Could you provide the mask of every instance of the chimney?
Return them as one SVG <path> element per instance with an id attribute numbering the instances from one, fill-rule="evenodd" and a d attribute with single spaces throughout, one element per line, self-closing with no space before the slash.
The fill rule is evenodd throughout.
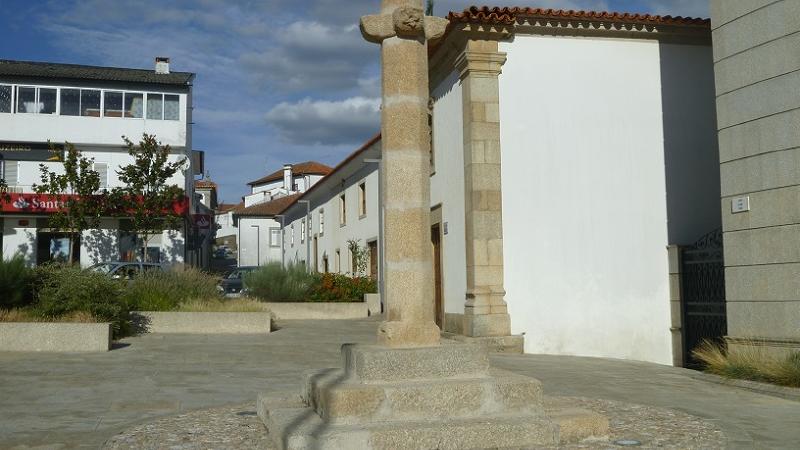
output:
<path id="1" fill-rule="evenodd" d="M 283 168 L 283 181 L 284 187 L 288 192 L 292 192 L 293 188 L 292 177 L 293 179 L 292 167 L 294 167 L 290 164 L 285 164 Z"/>
<path id="2" fill-rule="evenodd" d="M 155 73 L 160 74 L 170 74 L 170 69 L 169 64 L 171 59 L 167 57 L 155 57 Z"/>

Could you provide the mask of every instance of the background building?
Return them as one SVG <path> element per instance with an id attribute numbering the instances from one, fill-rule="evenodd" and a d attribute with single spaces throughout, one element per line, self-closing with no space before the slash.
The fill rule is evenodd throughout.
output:
<path id="1" fill-rule="evenodd" d="M 730 347 L 735 350 L 744 345 L 760 345 L 776 354 L 800 349 L 800 132 L 800 0 L 734 2 L 726 0 L 711 0 L 720 150 L 727 318 L 727 332 Z"/>
<path id="2" fill-rule="evenodd" d="M 101 190 L 121 186 L 116 170 L 132 161 L 121 139 L 123 135 L 137 143 L 143 133 L 154 134 L 158 140 L 172 148 L 171 162 L 186 159 L 186 169 L 170 181 L 186 190 L 189 201 L 187 212 L 192 211 L 193 171 L 191 160 L 191 138 L 192 82 L 195 74 L 169 71 L 169 59 L 159 58 L 155 70 L 148 70 L 0 60 L 0 168 L 14 198 L 2 206 L 2 255 L 7 258 L 21 253 L 30 264 L 40 264 L 63 256 L 66 243 L 63 235 L 48 229 L 47 218 L 54 205 L 37 206 L 38 201 L 31 186 L 40 181 L 39 163 L 56 172 L 63 170 L 61 162 L 63 142 L 73 143 L 86 157 L 94 158 L 94 168 L 101 176 Z M 79 242 L 80 263 L 85 266 L 99 262 L 136 258 L 137 237 L 125 231 L 125 219 L 105 218 L 100 229 L 85 232 Z M 150 239 L 148 255 L 166 264 L 183 263 L 187 258 L 186 236 L 188 231 L 185 225 L 182 230 L 168 232 Z M 48 142 L 54 143 L 59 150 L 55 153 L 48 152 Z"/>

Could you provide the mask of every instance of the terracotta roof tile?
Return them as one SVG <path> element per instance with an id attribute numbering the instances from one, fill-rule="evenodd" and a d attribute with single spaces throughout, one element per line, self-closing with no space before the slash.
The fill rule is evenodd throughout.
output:
<path id="1" fill-rule="evenodd" d="M 224 213 L 239 207 L 243 207 L 244 203 L 245 202 L 241 202 L 237 204 L 227 203 L 219 203 L 217 208 L 217 212 L 220 213 Z"/>
<path id="2" fill-rule="evenodd" d="M 473 6 L 461 12 L 450 12 L 447 18 L 453 23 L 482 23 L 510 25 L 525 17 L 529 17 L 548 19 L 559 19 L 593 21 L 608 21 L 644 25 L 663 25 L 697 27 L 710 27 L 710 19 L 675 16 L 665 16 L 645 14 L 610 12 L 585 11 L 524 7 L 503 7 Z"/>
<path id="3" fill-rule="evenodd" d="M 217 184 L 215 182 L 208 180 L 195 180 L 194 184 L 195 188 L 210 188 L 215 189 L 217 188 Z"/>
<path id="4" fill-rule="evenodd" d="M 277 215 L 301 195 L 299 194 L 292 195 L 278 198 L 269 202 L 261 203 L 247 207 L 242 204 L 231 211 L 233 211 L 234 216 L 247 216 L 264 217 Z"/>
<path id="5" fill-rule="evenodd" d="M 308 161 L 300 163 L 293 164 L 292 169 L 294 175 L 328 175 L 333 169 L 327 165 L 314 161 Z M 283 179 L 283 168 L 274 172 L 260 179 L 248 183 L 249 186 L 264 184 Z"/>

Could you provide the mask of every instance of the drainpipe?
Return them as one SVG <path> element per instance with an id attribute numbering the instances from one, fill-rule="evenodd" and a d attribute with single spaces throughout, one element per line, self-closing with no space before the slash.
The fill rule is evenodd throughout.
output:
<path id="1" fill-rule="evenodd" d="M 284 231 L 285 226 L 284 223 L 285 215 L 281 214 L 280 214 L 273 216 L 275 217 L 279 217 L 280 219 L 281 231 L 281 263 L 282 267 L 285 267 L 285 250 L 284 239 L 285 229 Z"/>

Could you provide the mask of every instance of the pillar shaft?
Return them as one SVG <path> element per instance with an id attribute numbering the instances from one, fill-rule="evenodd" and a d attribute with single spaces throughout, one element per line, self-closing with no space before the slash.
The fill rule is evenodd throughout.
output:
<path id="1" fill-rule="evenodd" d="M 498 51 L 496 41 L 469 41 L 464 52 L 458 58 L 456 65 L 461 75 L 463 99 L 463 121 L 465 192 L 466 275 L 467 281 L 464 326 L 464 333 L 469 337 L 510 336 L 510 319 L 504 299 L 501 169 L 499 101 L 499 75 L 507 55 Z"/>
<path id="2" fill-rule="evenodd" d="M 387 346 L 400 347 L 433 346 L 439 344 L 440 332 L 434 321 L 433 269 L 430 239 L 429 133 L 427 115 L 428 86 L 427 43 L 424 34 L 405 36 L 396 35 L 382 40 L 382 86 L 383 94 L 382 117 L 382 156 L 383 162 L 382 187 L 384 212 L 385 264 L 385 293 L 387 300 L 386 320 L 379 329 L 379 341 Z M 402 6 L 421 7 L 421 0 L 383 0 L 382 11 L 385 15 Z"/>

